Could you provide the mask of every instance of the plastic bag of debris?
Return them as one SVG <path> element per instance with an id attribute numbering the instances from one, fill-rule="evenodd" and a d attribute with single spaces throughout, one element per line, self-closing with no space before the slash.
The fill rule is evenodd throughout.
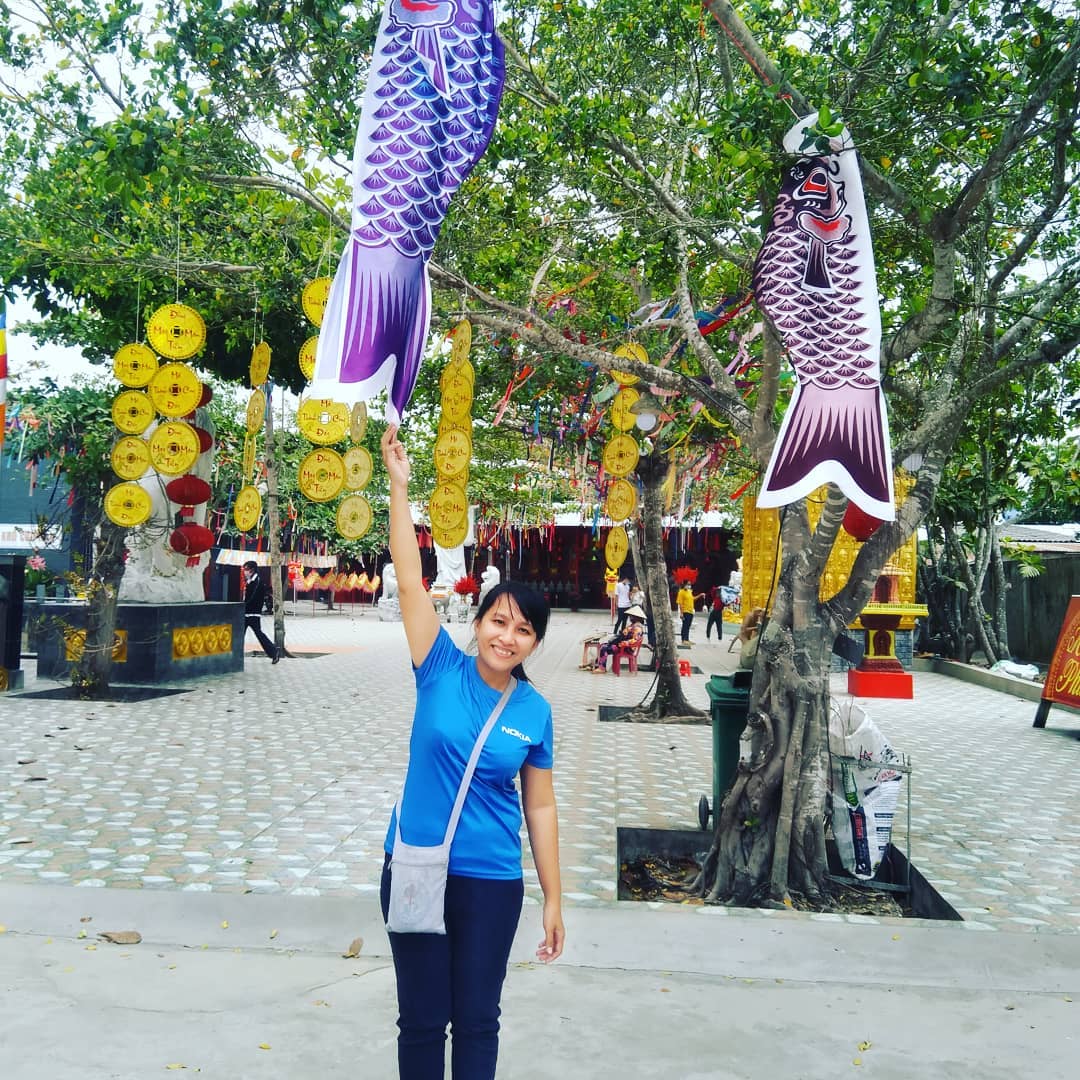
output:
<path id="1" fill-rule="evenodd" d="M 903 775 L 895 766 L 902 763 L 902 758 L 891 746 L 863 708 L 852 699 L 832 703 L 829 727 L 829 741 L 831 762 L 829 799 L 832 830 L 843 867 L 857 877 L 866 879 L 874 877 L 890 841 L 894 814 L 900 798 Z"/>

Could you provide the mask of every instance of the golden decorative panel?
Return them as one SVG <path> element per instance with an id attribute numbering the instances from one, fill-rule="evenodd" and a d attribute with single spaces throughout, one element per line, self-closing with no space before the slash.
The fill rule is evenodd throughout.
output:
<path id="1" fill-rule="evenodd" d="M 755 607 L 766 607 L 778 578 L 782 554 L 779 539 L 779 509 L 759 509 L 753 497 L 747 496 L 744 502 L 742 567 L 743 578 L 741 607 L 744 614 Z M 823 601 L 834 595 L 846 582 L 861 544 L 841 528 L 821 580 L 819 598 Z M 899 602 L 909 604 L 915 603 L 917 542 L 915 535 L 890 558 L 889 568 L 897 574 L 899 586 Z M 826 491 L 823 486 L 808 497 L 808 513 L 811 529 L 815 528 L 824 504 Z M 901 506 L 915 480 L 904 471 L 895 473 L 895 497 L 897 507 Z M 901 627 L 910 628 L 910 620 L 904 620 Z"/>
<path id="2" fill-rule="evenodd" d="M 174 661 L 232 652 L 232 629 L 229 623 L 209 626 L 178 628 L 174 629 L 172 635 L 172 654 Z"/>
<path id="3" fill-rule="evenodd" d="M 86 638 L 86 630 L 66 627 L 63 632 L 65 649 L 65 661 L 74 663 L 80 661 L 85 650 Z M 122 663 L 127 661 L 127 630 L 115 630 L 112 653 L 113 662 Z"/>

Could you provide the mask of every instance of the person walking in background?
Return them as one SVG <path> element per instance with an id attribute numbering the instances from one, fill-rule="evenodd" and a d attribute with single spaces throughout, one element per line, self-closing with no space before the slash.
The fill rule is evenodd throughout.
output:
<path id="1" fill-rule="evenodd" d="M 618 634 L 625 624 L 628 610 L 631 606 L 630 594 L 631 590 L 629 578 L 623 577 L 618 582 L 615 589 L 615 598 L 617 617 L 613 629 L 613 633 Z"/>
<path id="2" fill-rule="evenodd" d="M 682 616 L 681 627 L 681 642 L 690 643 L 690 631 L 693 620 L 696 601 L 704 598 L 704 593 L 694 594 L 688 581 L 681 586 L 676 596 L 676 604 Z"/>
<path id="3" fill-rule="evenodd" d="M 502 985 L 524 898 L 520 829 L 522 809 L 543 898 L 543 938 L 535 955 L 545 963 L 560 957 L 564 945 L 556 806 L 552 776 L 553 726 L 550 705 L 530 684 L 522 665 L 544 637 L 550 612 L 543 595 L 516 582 L 501 582 L 486 593 L 473 622 L 475 637 L 466 655 L 443 628 L 422 579 L 421 561 L 408 498 L 409 460 L 393 426 L 389 426 L 380 443 L 390 485 L 390 551 L 397 572 L 398 596 L 416 684 L 416 702 L 405 785 L 387 831 L 380 894 L 383 917 L 390 921 L 395 845 L 433 847 L 445 843 L 453 806 L 461 791 L 470 755 L 478 755 L 450 844 L 443 910 L 445 933 L 388 931 L 397 981 L 399 1077 L 403 1080 L 439 1080 L 443 1077 L 447 1025 L 451 1025 L 453 1080 L 489 1080 L 495 1076 Z M 504 708 L 482 743 L 477 739 L 501 704 Z"/>
<path id="4" fill-rule="evenodd" d="M 713 587 L 712 594 L 711 607 L 708 618 L 706 632 L 707 640 L 711 640 L 711 629 L 715 624 L 718 634 L 718 641 L 722 641 L 723 635 L 723 612 L 725 606 L 721 586 L 717 585 Z"/>
<path id="5" fill-rule="evenodd" d="M 267 599 L 267 590 L 260 576 L 257 563 L 249 559 L 242 567 L 245 583 L 244 601 L 245 607 L 245 627 L 253 631 L 265 653 L 271 660 L 273 664 L 277 664 L 281 658 L 281 652 L 274 643 L 263 631 L 261 625 L 261 615 Z"/>

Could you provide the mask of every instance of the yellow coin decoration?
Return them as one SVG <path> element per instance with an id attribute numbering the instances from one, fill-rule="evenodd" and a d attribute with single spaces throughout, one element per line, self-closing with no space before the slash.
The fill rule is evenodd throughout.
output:
<path id="1" fill-rule="evenodd" d="M 636 508 L 637 502 L 637 491 L 631 482 L 623 478 L 619 478 L 612 482 L 608 489 L 605 504 L 605 512 L 608 518 L 614 522 L 624 521 L 632 516 Z"/>
<path id="2" fill-rule="evenodd" d="M 607 473 L 616 477 L 624 477 L 630 474 L 636 466 L 639 458 L 639 447 L 633 437 L 627 434 L 620 434 L 613 437 L 604 448 L 602 456 L 602 464 Z"/>
<path id="3" fill-rule="evenodd" d="M 624 527 L 620 525 L 611 527 L 605 546 L 605 555 L 608 566 L 617 569 L 621 567 L 627 556 L 629 549 L 629 539 Z"/>
<path id="4" fill-rule="evenodd" d="M 442 388 L 442 415 L 455 423 L 462 423 L 469 417 L 473 399 L 473 385 L 467 376 L 460 372 L 454 374 L 446 381 Z"/>
<path id="5" fill-rule="evenodd" d="M 446 365 L 440 377 L 440 390 L 445 393 L 449 382 L 459 376 L 467 381 L 470 391 L 475 387 L 475 370 L 468 358 L 458 363 L 452 362 Z"/>
<path id="6" fill-rule="evenodd" d="M 168 417 L 176 417 L 183 416 L 193 411 L 199 404 L 202 394 L 202 386 L 193 369 L 182 363 L 167 363 L 158 369 L 149 383 L 148 393 L 157 411 Z"/>
<path id="7" fill-rule="evenodd" d="M 341 455 L 331 449 L 321 448 L 309 453 L 300 463 L 298 481 L 301 492 L 307 497 L 316 502 L 324 502 L 335 497 L 343 488 L 345 476 L 345 467 Z"/>
<path id="8" fill-rule="evenodd" d="M 462 320 L 454 329 L 452 333 L 452 341 L 451 364 L 460 364 L 467 361 L 472 341 L 472 330 L 471 323 L 467 320 Z"/>
<path id="9" fill-rule="evenodd" d="M 160 423 L 148 439 L 150 459 L 156 470 L 164 475 L 177 476 L 188 472 L 198 457 L 200 450 L 198 437 L 193 427 L 185 422 L 177 421 Z"/>
<path id="10" fill-rule="evenodd" d="M 297 423 L 302 433 L 310 441 L 319 445 L 326 445 L 341 441 L 350 427 L 350 411 L 348 405 L 325 398 L 309 398 L 301 404 L 297 411 Z"/>
<path id="11" fill-rule="evenodd" d="M 437 438 L 434 449 L 434 458 L 437 474 L 442 479 L 457 480 L 467 472 L 472 454 L 472 443 L 469 434 L 459 427 L 442 432 Z"/>
<path id="12" fill-rule="evenodd" d="M 124 480 L 138 480 L 150 466 L 150 451 L 146 440 L 133 436 L 125 436 L 114 445 L 111 452 L 111 462 L 114 473 Z"/>
<path id="13" fill-rule="evenodd" d="M 113 403 L 111 413 L 114 424 L 122 432 L 129 435 L 138 435 L 144 432 L 156 415 L 152 401 L 146 393 L 138 390 L 128 390 L 118 394 Z"/>
<path id="14" fill-rule="evenodd" d="M 373 470 L 373 461 L 370 452 L 362 446 L 353 446 L 343 454 L 345 473 L 344 487 L 351 491 L 359 491 L 364 489 L 370 481 Z"/>
<path id="15" fill-rule="evenodd" d="M 306 380 L 310 381 L 314 375 L 318 340 L 318 334 L 308 338 L 301 347 L 299 353 L 299 365 L 301 372 Z"/>
<path id="16" fill-rule="evenodd" d="M 372 521 L 372 512 L 370 504 L 364 496 L 354 494 L 343 499 L 338 508 L 336 516 L 336 526 L 339 533 L 347 539 L 354 540 L 362 538 L 369 531 Z"/>
<path id="17" fill-rule="evenodd" d="M 266 382 L 269 372 L 271 357 L 271 351 L 269 346 L 265 341 L 261 341 L 254 346 L 249 367 L 249 374 L 251 385 L 256 388 Z"/>
<path id="18" fill-rule="evenodd" d="M 238 529 L 242 532 L 250 531 L 257 523 L 262 513 L 262 498 L 258 490 L 253 486 L 249 484 L 242 487 L 237 495 L 233 508 L 233 519 Z"/>
<path id="19" fill-rule="evenodd" d="M 454 548 L 463 543 L 467 536 L 469 527 L 467 514 L 458 525 L 448 528 L 441 528 L 432 523 L 432 539 L 439 546 L 445 548 Z"/>
<path id="20" fill-rule="evenodd" d="M 352 408 L 349 421 L 349 434 L 352 441 L 358 443 L 362 441 L 366 432 L 368 419 L 367 405 L 361 401 L 355 403 Z"/>
<path id="21" fill-rule="evenodd" d="M 459 431 L 463 432 L 471 438 L 472 425 L 471 416 L 467 416 L 463 421 L 456 422 L 451 420 L 444 415 L 441 415 L 437 429 L 437 434 L 440 435 L 448 431 Z"/>
<path id="22" fill-rule="evenodd" d="M 648 355 L 644 347 L 636 343 L 627 343 L 617 348 L 614 353 L 614 357 L 634 360 L 643 363 L 648 363 Z M 640 381 L 637 375 L 613 370 L 610 374 L 623 386 L 631 386 L 636 384 Z"/>
<path id="23" fill-rule="evenodd" d="M 256 388 L 251 393 L 246 410 L 245 424 L 247 434 L 256 435 L 262 428 L 265 420 L 266 396 L 263 390 Z"/>
<path id="24" fill-rule="evenodd" d="M 254 435 L 246 434 L 244 441 L 242 463 L 242 473 L 241 480 L 246 484 L 251 480 L 254 470 L 256 450 L 256 439 Z"/>
<path id="25" fill-rule="evenodd" d="M 150 494 L 136 483 L 126 482 L 114 486 L 105 494 L 104 507 L 106 514 L 113 523 L 121 527 L 128 528 L 138 526 L 147 520 L 151 514 L 152 504 Z"/>
<path id="26" fill-rule="evenodd" d="M 429 518 L 433 531 L 437 528 L 443 531 L 448 531 L 458 526 L 462 520 L 467 520 L 468 503 L 465 491 L 459 484 L 448 481 L 442 481 L 436 487 L 429 502 Z"/>
<path id="27" fill-rule="evenodd" d="M 609 415 L 612 425 L 619 431 L 628 431 L 635 426 L 636 416 L 631 410 L 632 406 L 640 399 L 640 392 L 630 387 L 623 387 L 616 394 L 612 401 L 609 411 Z"/>
<path id="28" fill-rule="evenodd" d="M 200 314 L 191 307 L 181 304 L 166 304 L 156 310 L 147 322 L 146 333 L 151 346 L 160 355 L 172 360 L 184 360 L 193 356 L 203 348 L 206 340 L 206 326 Z"/>
<path id="29" fill-rule="evenodd" d="M 114 376 L 125 386 L 137 388 L 145 387 L 153 377 L 159 366 L 158 358 L 151 349 L 142 344 L 133 343 L 122 346 L 114 356 Z"/>
<path id="30" fill-rule="evenodd" d="M 328 277 L 319 277 L 307 283 L 302 292 L 302 307 L 307 318 L 317 327 L 321 326 L 332 280 Z"/>

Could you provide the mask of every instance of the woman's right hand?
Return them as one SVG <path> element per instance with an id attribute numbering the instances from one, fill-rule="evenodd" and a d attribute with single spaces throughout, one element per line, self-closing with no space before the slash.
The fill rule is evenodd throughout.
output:
<path id="1" fill-rule="evenodd" d="M 406 451 L 402 443 L 397 439 L 398 427 L 391 425 L 385 431 L 381 440 L 381 453 L 391 484 L 397 484 L 407 487 L 410 474 L 410 467 Z"/>

